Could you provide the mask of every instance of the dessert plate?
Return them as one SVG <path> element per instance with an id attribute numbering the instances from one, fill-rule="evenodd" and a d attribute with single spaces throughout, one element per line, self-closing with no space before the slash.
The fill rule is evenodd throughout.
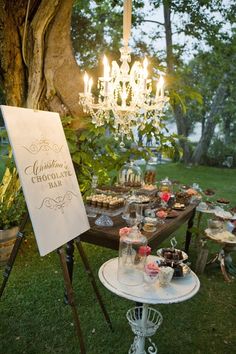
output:
<path id="1" fill-rule="evenodd" d="M 177 203 L 173 205 L 172 209 L 177 210 L 185 210 L 185 205 L 181 203 L 177 204 L 179 203 Z"/>
<path id="2" fill-rule="evenodd" d="M 168 213 L 166 218 L 174 218 L 178 216 L 179 214 L 177 211 L 173 210 L 172 210 L 169 212 Z"/>

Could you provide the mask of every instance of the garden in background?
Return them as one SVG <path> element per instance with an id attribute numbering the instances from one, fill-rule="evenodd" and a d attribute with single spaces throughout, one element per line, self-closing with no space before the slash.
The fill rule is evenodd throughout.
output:
<path id="1" fill-rule="evenodd" d="M 54 253 L 40 258 L 32 231 L 28 226 L 25 240 L 21 248 L 1 302 L 1 320 L 0 324 L 1 342 L 1 350 L 4 354 L 19 353 L 56 353 L 73 354 L 78 353 L 78 341 L 74 331 L 71 313 L 69 306 L 65 305 L 63 300 L 64 288 L 58 256 Z M 160 352 L 171 354 L 179 352 L 189 354 L 232 354 L 236 345 L 235 320 L 236 306 L 235 302 L 236 290 L 236 282 L 225 283 L 218 264 L 206 268 L 204 274 L 200 275 L 201 288 L 198 294 L 193 298 L 185 302 L 177 304 L 154 306 L 163 313 L 164 321 L 153 339 L 158 345 Z M 97 275 L 98 269 L 107 260 L 118 255 L 118 252 L 83 243 L 87 255 L 114 327 L 115 332 L 111 333 L 97 302 L 89 280 L 77 252 L 75 254 L 74 285 L 76 299 L 85 339 L 88 354 L 123 354 L 127 352 L 132 341 L 133 335 L 125 318 L 127 308 L 134 306 L 132 302 L 116 296 L 103 287 L 99 281 Z M 181 164 L 170 163 L 157 166 L 158 181 L 167 176 L 172 179 L 178 180 L 182 183 L 198 183 L 203 189 L 211 188 L 216 191 L 216 198 L 223 197 L 229 199 L 232 207 L 236 205 L 235 169 L 222 169 L 206 167 L 186 167 Z M 181 249 L 184 245 L 185 227 L 182 227 L 175 235 Z M 196 250 L 193 239 L 190 249 L 190 262 L 193 269 L 196 261 Z M 209 252 L 213 255 L 219 248 L 212 244 Z M 232 259 L 236 262 L 235 253 Z M 169 240 L 164 243 L 169 246 Z"/>
<path id="2" fill-rule="evenodd" d="M 0 104 L 5 105 L 59 113 L 84 201 L 91 192 L 93 176 L 98 176 L 98 185 L 113 185 L 122 166 L 129 161 L 143 161 L 142 170 L 151 159 L 158 156 L 157 173 L 157 184 L 166 177 L 189 186 L 196 182 L 202 190 L 214 190 L 215 194 L 210 200 L 225 199 L 230 201 L 229 208 L 236 208 L 236 8 L 234 0 L 222 1 L 208 0 L 132 1 L 132 37 L 129 45 L 133 48 L 130 65 L 139 59 L 141 67 L 145 70 L 144 59 L 148 60 L 147 73 L 142 74 L 153 82 L 152 98 L 157 96 L 157 84 L 162 71 L 165 84 L 163 91 L 168 102 L 163 111 L 154 114 L 141 124 L 147 113 L 141 109 L 138 118 L 139 128 L 132 126 L 132 139 L 128 136 L 121 137 L 114 135 L 114 113 L 110 114 L 110 120 L 100 127 L 92 123 L 91 115 L 84 111 L 79 98 L 79 93 L 84 92 L 85 71 L 92 79 L 90 87 L 93 95 L 98 95 L 97 81 L 105 68 L 101 63 L 105 54 L 111 67 L 113 61 L 119 62 L 119 49 L 122 43 L 122 14 L 123 0 L 97 0 L 89 1 L 67 0 L 50 1 L 36 0 L 2 0 L 0 7 Z M 79 343 L 76 335 L 70 307 L 64 303 L 64 285 L 60 264 L 56 251 L 40 258 L 31 224 L 27 223 L 25 236 L 0 304 L 0 353 L 38 354 L 53 353 L 74 354 L 79 353 Z M 177 304 L 153 306 L 163 314 L 164 320 L 153 339 L 157 344 L 159 353 L 174 354 L 233 354 L 236 347 L 236 280 L 225 282 L 219 264 L 211 264 L 199 276 L 201 286 L 199 292 L 190 300 Z M 75 261 L 73 285 L 88 354 L 126 354 L 134 338 L 125 317 L 127 310 L 135 304 L 113 294 L 103 287 L 98 278 L 98 270 L 103 263 L 112 258 L 118 256 L 118 252 L 84 242 L 83 245 L 114 327 L 114 332 L 110 331 L 101 311 L 79 255 L 75 251 Z M 25 204 L 2 116 L 0 112 L 0 230 L 19 224 L 25 211 Z M 186 225 L 184 225 L 162 244 L 169 247 L 171 237 L 175 236 L 180 249 L 184 248 Z M 195 269 L 198 253 L 194 234 L 189 253 L 191 268 Z M 208 240 L 209 258 L 219 251 L 218 245 Z M 207 226 L 208 215 L 204 214 L 201 221 L 201 235 Z M 236 252 L 232 252 L 233 263 L 236 264 Z M 197 214 L 192 232 L 196 233 Z M 154 126 L 151 122 L 154 117 L 159 122 Z M 104 119 L 104 111 L 99 118 Z M 1 273 L 5 270 L 0 266 Z"/>

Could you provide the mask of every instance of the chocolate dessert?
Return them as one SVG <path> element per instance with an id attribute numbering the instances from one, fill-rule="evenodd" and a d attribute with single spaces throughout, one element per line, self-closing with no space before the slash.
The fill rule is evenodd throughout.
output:
<path id="1" fill-rule="evenodd" d="M 224 204 L 229 204 L 230 201 L 226 199 L 222 198 L 216 200 L 218 201 L 216 202 Z"/>
<path id="2" fill-rule="evenodd" d="M 159 267 L 168 267 L 166 266 L 173 268 L 174 270 L 174 272 L 173 277 L 177 277 L 178 278 L 183 277 L 184 273 L 183 269 L 184 267 L 184 265 L 182 264 L 176 264 L 172 262 L 168 261 L 170 260 L 167 260 L 159 262 Z"/>
<path id="3" fill-rule="evenodd" d="M 165 259 L 170 260 L 174 262 L 180 262 L 178 261 L 183 260 L 183 256 L 182 251 L 170 248 L 163 248 L 162 251 L 162 255 Z"/>
<path id="4" fill-rule="evenodd" d="M 204 189 L 204 194 L 208 196 L 211 196 L 215 194 L 215 191 L 209 188 L 205 190 Z"/>

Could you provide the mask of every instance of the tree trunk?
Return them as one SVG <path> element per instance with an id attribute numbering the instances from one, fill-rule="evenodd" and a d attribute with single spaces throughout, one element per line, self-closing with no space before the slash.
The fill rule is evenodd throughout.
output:
<path id="1" fill-rule="evenodd" d="M 180 104 L 172 101 L 171 105 L 174 113 L 177 129 L 178 134 L 180 137 L 179 139 L 180 145 L 183 151 L 183 159 L 184 163 L 189 163 L 191 155 L 190 150 L 189 144 L 187 140 L 188 134 L 188 130 L 184 115 L 183 110 Z M 167 70 L 169 75 L 173 75 L 175 70 L 174 68 L 172 35 L 171 20 L 171 9 L 169 3 L 163 0 L 164 17 L 165 35 L 166 41 L 167 63 Z"/>
<path id="2" fill-rule="evenodd" d="M 26 0 L 24 5 L 20 0 L 13 12 L 13 6 L 12 1 L 0 0 L 0 77 L 6 104 L 16 106 L 22 106 L 26 96 L 26 73 L 22 58 L 21 47 L 21 34 L 23 29 L 22 25 L 24 14 L 22 10 L 26 5 Z M 14 20 L 18 17 L 18 21 Z"/>
<path id="3" fill-rule="evenodd" d="M 227 79 L 227 75 L 225 75 L 222 83 L 218 86 L 214 99 L 212 103 L 211 110 L 205 122 L 205 123 L 202 135 L 197 145 L 193 155 L 192 160 L 194 164 L 199 164 L 204 163 L 206 162 L 207 152 L 214 134 L 215 129 L 217 122 L 217 116 L 220 111 L 220 110 L 227 95 L 227 91 L 225 87 L 225 83 Z"/>
<path id="4" fill-rule="evenodd" d="M 78 101 L 78 93 L 83 90 L 83 82 L 79 68 L 76 62 L 72 48 L 70 33 L 71 23 L 71 15 L 73 0 L 31 0 L 28 13 L 27 9 L 28 0 L 0 0 L 0 55 L 1 59 L 0 68 L 0 75 L 4 89 L 6 104 L 16 106 L 20 106 L 39 109 L 56 111 L 62 115 L 71 115 L 75 117 L 82 117 L 82 109 Z M 26 24 L 26 31 L 23 30 Z"/>
<path id="5" fill-rule="evenodd" d="M 224 143 L 225 145 L 229 145 L 231 142 L 231 122 L 233 121 L 233 117 L 232 117 L 229 112 L 225 118 L 224 117 L 223 123 L 224 139 Z"/>

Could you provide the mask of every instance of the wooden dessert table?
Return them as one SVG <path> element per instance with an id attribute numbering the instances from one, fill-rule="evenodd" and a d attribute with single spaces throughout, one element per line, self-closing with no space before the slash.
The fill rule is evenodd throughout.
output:
<path id="1" fill-rule="evenodd" d="M 185 242 L 185 252 L 188 252 L 192 234 L 190 230 L 193 225 L 196 209 L 196 205 L 190 204 L 183 210 L 178 211 L 178 216 L 174 218 L 166 219 L 164 224 L 158 224 L 155 232 L 151 233 L 143 231 L 141 232 L 147 237 L 149 246 L 154 250 L 160 247 L 161 243 L 184 224 L 187 223 L 187 228 Z M 95 222 L 96 218 L 89 218 L 91 229 L 80 235 L 77 239 L 81 241 L 104 247 L 115 250 L 119 250 L 119 229 L 127 226 L 125 221 L 122 219 L 121 215 L 112 218 L 114 225 L 111 227 L 101 227 L 96 225 Z M 74 239 L 73 241 L 68 242 L 66 248 L 66 260 L 71 282 L 73 277 L 74 257 Z M 93 277 L 92 269 L 90 267 L 87 257 L 84 252 L 80 242 L 76 242 L 76 244 L 86 266 L 87 272 Z"/>
<path id="2" fill-rule="evenodd" d="M 184 210 L 178 211 L 178 216 L 174 218 L 166 219 L 164 224 L 158 224 L 155 232 L 151 233 L 143 231 L 141 232 L 147 237 L 149 246 L 153 249 L 159 248 L 161 243 L 166 239 L 174 232 L 187 222 L 187 229 L 185 243 L 185 251 L 188 252 L 189 247 L 192 235 L 190 230 L 192 227 L 196 209 L 196 205 L 190 204 Z M 91 229 L 80 236 L 81 241 L 91 243 L 100 246 L 116 250 L 118 250 L 119 246 L 119 229 L 127 225 L 120 215 L 112 218 L 114 225 L 113 227 L 101 227 L 96 225 L 95 222 L 96 218 L 89 218 Z"/>

